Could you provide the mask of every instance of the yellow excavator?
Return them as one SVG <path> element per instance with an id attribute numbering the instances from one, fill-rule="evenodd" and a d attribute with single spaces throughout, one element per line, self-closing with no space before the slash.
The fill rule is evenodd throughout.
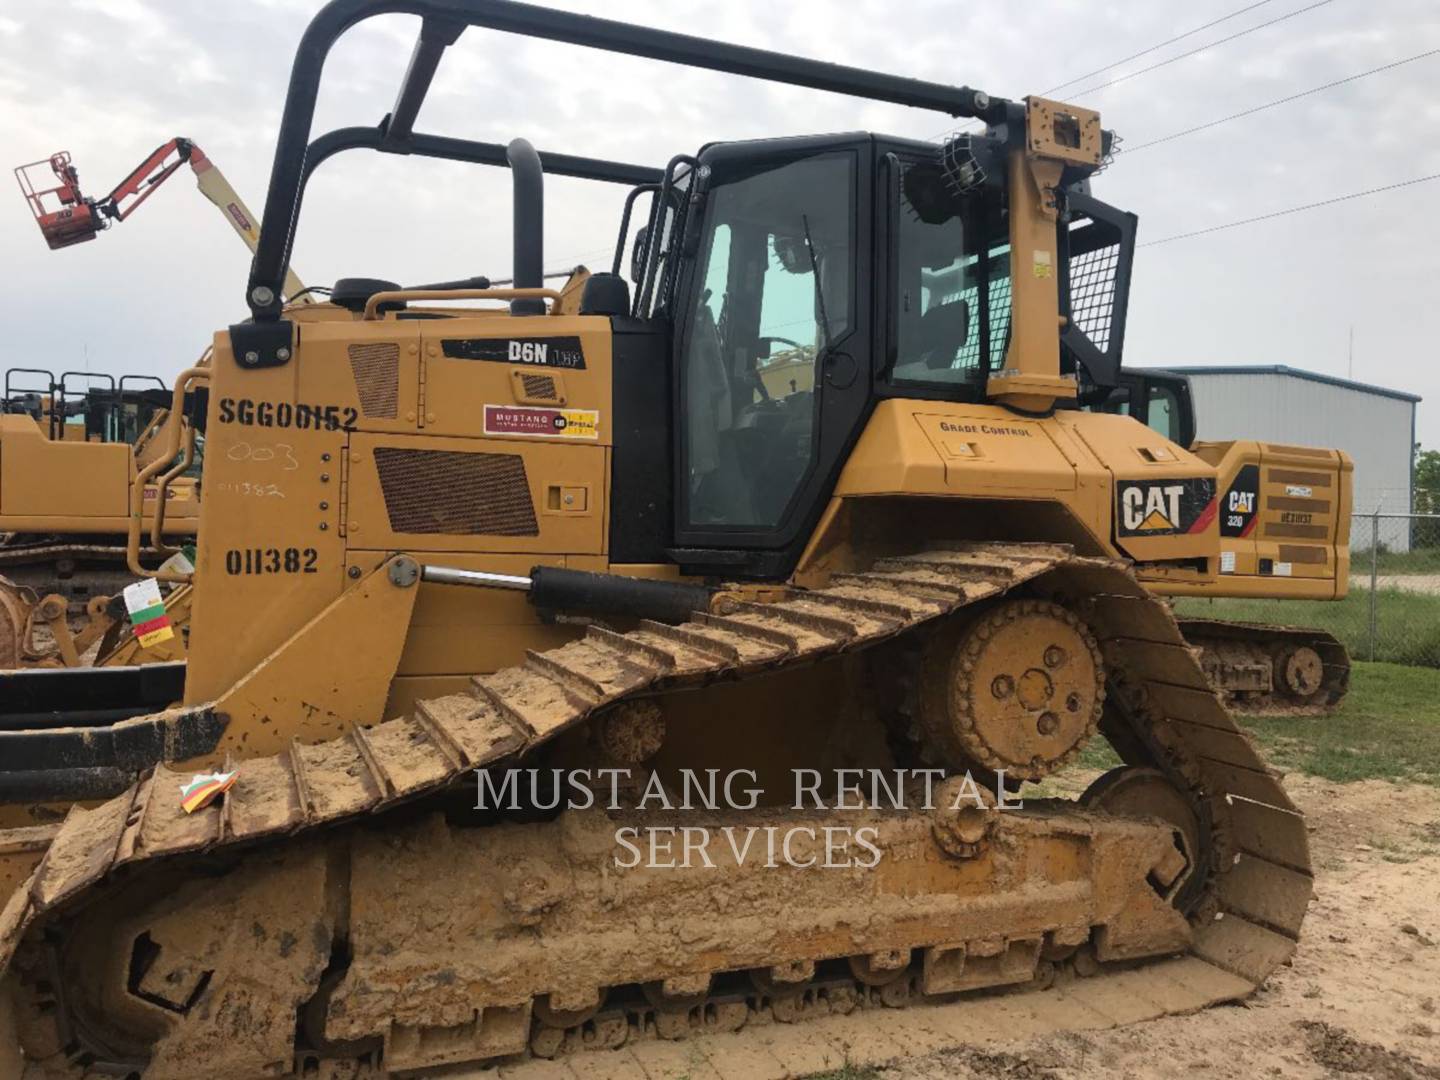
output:
<path id="1" fill-rule="evenodd" d="M 217 334 L 208 368 L 207 468 L 185 665 L 0 674 L 0 798 L 17 807 L 73 803 L 62 821 L 0 830 L 5 871 L 18 883 L 0 915 L 0 956 L 17 1044 L 7 1076 L 395 1077 L 506 1064 L 515 1077 L 556 1075 L 551 1059 L 581 1054 L 603 1073 L 656 1075 L 683 1057 L 727 1077 L 786 1076 L 1013 1022 L 1032 1033 L 1110 1026 L 1244 998 L 1293 953 L 1312 890 L 1306 822 L 1228 711 L 1159 594 L 1224 586 L 1217 465 L 1135 419 L 1091 408 L 1118 383 L 1135 220 L 1089 191 L 1114 142 L 1095 111 L 1034 96 L 1021 100 L 498 0 L 334 0 L 313 18 L 295 57 L 243 321 Z M 532 36 L 982 121 L 941 145 L 860 132 L 709 144 L 655 168 L 417 133 L 414 123 L 445 51 L 468 26 Z M 354 148 L 510 166 L 514 185 L 514 287 L 407 289 L 353 278 L 313 308 L 281 304 L 305 180 L 328 156 Z M 398 11 L 421 16 L 420 34 L 393 109 L 380 124 L 310 137 L 322 66 L 335 40 L 363 18 Z M 628 186 L 612 270 L 542 287 L 543 172 Z M 1098 738 L 1120 759 L 1075 799 L 1023 799 Z M 776 343 L 808 355 L 809 377 L 764 378 Z M 956 289 L 927 289 L 932 274 L 953 273 Z"/>
<path id="2" fill-rule="evenodd" d="M 1268 599 L 1341 600 L 1348 593 L 1353 462 L 1344 451 L 1251 441 L 1198 441 L 1189 381 L 1182 373 L 1160 369 L 1127 367 L 1097 407 L 1106 412 L 1132 416 L 1216 467 L 1218 496 L 1216 514 L 1220 537 L 1219 582 L 1176 581 L 1156 588 L 1173 596 L 1228 596 Z M 1349 687 L 1349 651 L 1334 635 L 1317 629 L 1182 617 L 1180 623 L 1188 641 L 1201 651 L 1201 662 L 1212 682 L 1236 707 L 1247 714 L 1277 712 L 1291 715 L 1325 713 L 1339 704 Z"/>

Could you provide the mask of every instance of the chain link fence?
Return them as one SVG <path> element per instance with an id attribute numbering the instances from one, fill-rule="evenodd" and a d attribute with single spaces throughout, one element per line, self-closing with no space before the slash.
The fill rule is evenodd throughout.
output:
<path id="1" fill-rule="evenodd" d="M 1176 612 L 1184 616 L 1310 627 L 1330 632 L 1346 645 L 1354 660 L 1374 660 L 1440 669 L 1440 513 L 1373 513 L 1352 515 L 1351 536 L 1351 565 L 1348 596 L 1339 601 L 1208 599 L 1187 598 L 1176 601 Z"/>

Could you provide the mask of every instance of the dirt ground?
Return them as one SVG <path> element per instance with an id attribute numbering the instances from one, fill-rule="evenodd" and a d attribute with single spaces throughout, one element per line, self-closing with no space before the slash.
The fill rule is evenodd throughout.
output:
<path id="1" fill-rule="evenodd" d="M 914 1059 L 880 1071 L 885 1080 L 949 1080 L 956 1077 L 1003 1077 L 1018 1080 L 1068 1080 L 1108 1075 L 1155 1080 L 1173 1077 L 1300 1080 L 1340 1077 L 1373 1077 L 1382 1080 L 1440 1080 L 1440 788 L 1375 781 L 1341 784 L 1292 774 L 1286 785 L 1309 819 L 1317 888 L 1295 960 L 1246 1003 L 1109 1031 L 1067 1035 L 976 1050 L 961 1048 Z"/>

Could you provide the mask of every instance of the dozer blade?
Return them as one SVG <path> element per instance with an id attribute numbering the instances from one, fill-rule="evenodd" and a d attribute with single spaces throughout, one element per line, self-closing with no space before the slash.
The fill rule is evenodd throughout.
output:
<path id="1" fill-rule="evenodd" d="M 816 1044 L 834 1049 L 857 1021 L 888 1041 L 887 1059 L 916 1044 L 959 1043 L 996 1024 L 1016 1034 L 1115 1024 L 1245 996 L 1291 955 L 1311 892 L 1305 823 L 1214 693 L 1169 612 L 1121 565 L 1049 545 L 980 544 L 899 557 L 769 605 L 738 604 L 727 614 L 621 634 L 601 630 L 507 670 L 475 678 L 472 692 L 419 703 L 413 715 L 241 764 L 241 780 L 220 803 L 187 816 L 177 806 L 178 775 L 163 768 L 120 798 L 69 816 L 37 870 L 0 913 L 0 939 L 26 1052 L 56 1077 L 82 1077 L 93 1062 L 159 1080 L 207 1063 L 231 1076 L 392 1076 L 436 1064 L 505 1062 L 588 1049 L 614 1050 L 618 1071 L 664 1054 L 665 1037 L 736 1027 L 721 1075 L 780 1076 L 827 1065 L 764 1055 L 751 1036 L 768 1021 L 818 1018 Z M 1107 736 L 1142 778 L 1158 777 L 1193 813 L 1195 844 L 1147 812 L 1133 820 L 1066 805 L 1000 813 L 985 845 L 948 846 L 933 815 L 886 814 L 878 820 L 876 869 L 751 868 L 712 849 L 716 869 L 628 871 L 614 865 L 617 820 L 570 812 L 549 823 L 443 826 L 436 812 L 474 797 L 474 770 L 517 767 L 616 704 L 714 682 L 776 675 L 924 631 L 960 610 L 1016 592 L 1068 601 L 1093 632 L 1108 672 Z M 853 826 L 866 815 L 759 809 L 744 826 Z M 1063 969 L 1057 991 L 1010 1000 L 952 998 L 1002 985 L 1046 986 L 1050 963 Z M 915 1022 L 866 1007 L 926 1001 Z M 740 824 L 722 812 L 709 825 Z"/>

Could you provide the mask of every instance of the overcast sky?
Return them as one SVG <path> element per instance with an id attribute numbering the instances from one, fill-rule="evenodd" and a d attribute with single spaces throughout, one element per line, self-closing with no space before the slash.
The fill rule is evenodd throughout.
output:
<path id="1" fill-rule="evenodd" d="M 1345 377 L 1353 327 L 1353 378 L 1420 393 L 1419 439 L 1440 447 L 1438 180 L 1301 214 L 1139 250 L 1125 356 L 1128 365 L 1286 364 Z M 257 214 L 261 210 L 289 66 L 314 0 L 49 0 L 42 4 L 0 0 L 0 143 L 8 167 L 69 149 L 88 194 L 103 194 L 160 142 L 187 135 L 215 160 Z M 657 165 L 706 141 L 859 129 L 932 137 L 948 126 L 942 116 L 470 29 L 447 55 L 418 129 L 499 142 L 523 134 L 539 147 Z M 942 82 L 965 83 L 1011 98 L 1041 92 L 1241 8 L 1244 0 L 1031 0 L 1023 5 L 932 0 L 733 0 L 678 4 L 552 0 L 552 6 Z M 90 244 L 50 253 L 17 191 L 0 199 L 0 280 L 8 314 L 0 365 L 172 375 L 202 351 L 214 330 L 241 317 L 249 255 L 185 172 L 127 221 Z M 1096 184 L 1096 195 L 1139 213 L 1141 243 L 1440 172 L 1440 54 L 1152 148 L 1124 153 Z M 1246 13 L 1057 93 L 1094 108 L 1131 146 L 1440 46 L 1440 5 L 1434 0 L 1329 0 L 1294 17 L 1101 90 L 1081 91 L 1313 4 L 1316 0 L 1268 0 Z M 326 163 L 309 188 L 293 264 L 307 284 L 364 274 L 411 282 L 509 271 L 510 179 L 503 170 L 354 152 Z M 315 130 L 376 121 L 391 105 L 419 20 L 387 15 L 354 29 L 330 56 Z M 547 184 L 547 266 L 608 261 L 624 190 L 555 178 Z"/>

